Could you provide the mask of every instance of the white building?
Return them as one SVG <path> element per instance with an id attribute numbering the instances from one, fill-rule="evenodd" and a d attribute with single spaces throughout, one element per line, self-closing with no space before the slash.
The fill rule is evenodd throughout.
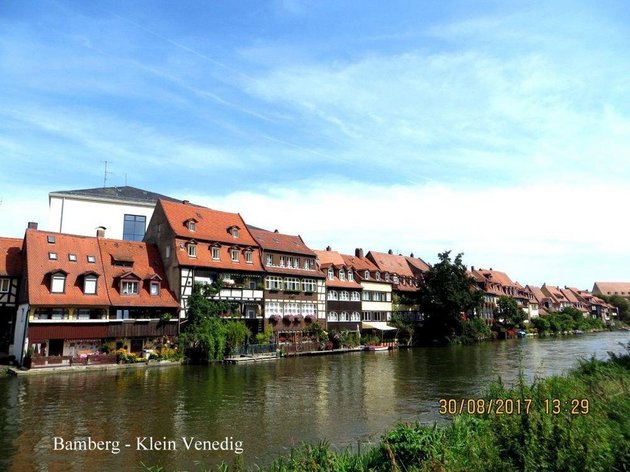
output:
<path id="1" fill-rule="evenodd" d="M 96 228 L 105 226 L 109 238 L 142 241 L 156 204 L 159 198 L 174 201 L 178 200 L 159 194 L 128 186 L 121 187 L 107 187 L 91 189 L 49 192 L 49 230 L 61 233 L 89 236 L 96 234 Z"/>

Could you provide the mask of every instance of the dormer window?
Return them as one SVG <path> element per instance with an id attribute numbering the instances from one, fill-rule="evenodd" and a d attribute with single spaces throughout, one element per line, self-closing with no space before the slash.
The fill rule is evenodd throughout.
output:
<path id="1" fill-rule="evenodd" d="M 251 264 L 253 263 L 253 251 L 251 250 L 246 250 L 245 253 L 245 262 Z"/>
<path id="2" fill-rule="evenodd" d="M 121 281 L 121 293 L 124 295 L 137 295 L 139 292 L 139 282 L 137 281 L 136 281 L 125 280 Z"/>
<path id="3" fill-rule="evenodd" d="M 370 274 L 368 270 L 367 269 L 364 273 L 364 279 L 369 280 L 370 278 Z"/>
<path id="4" fill-rule="evenodd" d="M 49 252 L 48 255 L 49 260 L 57 260 L 58 258 L 58 257 L 57 253 L 53 252 Z"/>
<path id="5" fill-rule="evenodd" d="M 211 249 L 212 255 L 212 259 L 216 261 L 219 261 L 220 259 L 220 246 L 212 246 Z"/>
<path id="6" fill-rule="evenodd" d="M 84 294 L 89 295 L 93 295 L 97 293 L 97 279 L 96 275 L 92 274 L 84 276 L 84 285 L 83 290 Z"/>
<path id="7" fill-rule="evenodd" d="M 192 242 L 187 244 L 187 248 L 188 256 L 191 257 L 196 258 L 197 256 L 197 244 Z"/>
<path id="8" fill-rule="evenodd" d="M 56 241 L 55 236 L 52 235 L 48 235 L 47 238 L 47 242 L 51 244 L 54 244 Z"/>
<path id="9" fill-rule="evenodd" d="M 386 282 L 390 282 L 390 275 L 391 274 L 387 273 L 385 275 L 385 280 Z"/>
<path id="10" fill-rule="evenodd" d="M 232 262 L 239 262 L 239 252 L 240 252 L 238 248 L 233 248 L 230 250 L 231 258 Z"/>
<path id="11" fill-rule="evenodd" d="M 380 272 L 376 272 L 375 275 L 375 279 L 378 281 L 382 280 L 381 279 Z"/>
<path id="12" fill-rule="evenodd" d="M 158 296 L 160 293 L 160 283 L 156 281 L 152 281 L 151 283 L 150 281 L 150 295 L 153 296 Z"/>
<path id="13" fill-rule="evenodd" d="M 268 266 L 272 266 L 273 264 L 273 256 L 271 254 L 267 254 L 266 257 L 266 265 Z"/>
<path id="14" fill-rule="evenodd" d="M 348 275 L 347 273 L 348 279 L 348 281 L 352 282 L 354 281 L 354 277 L 353 272 L 352 270 L 348 270 Z"/>
<path id="15" fill-rule="evenodd" d="M 68 254 L 68 260 L 71 262 L 75 262 L 77 261 L 77 257 L 76 254 Z"/>
<path id="16" fill-rule="evenodd" d="M 51 275 L 51 293 L 65 293 L 65 288 L 66 274 L 62 272 L 58 272 Z"/>
<path id="17" fill-rule="evenodd" d="M 334 278 L 334 270 L 331 266 L 328 270 L 328 278 L 329 280 L 333 280 Z"/>
<path id="18" fill-rule="evenodd" d="M 345 272 L 344 270 L 340 270 L 339 273 L 339 278 L 341 281 L 345 281 L 346 279 Z"/>
<path id="19" fill-rule="evenodd" d="M 196 221 L 193 219 L 187 221 L 187 227 L 189 231 L 194 232 L 196 231 Z"/>
<path id="20" fill-rule="evenodd" d="M 237 226 L 233 226 L 229 228 L 229 232 L 233 238 L 239 238 L 239 229 Z"/>
<path id="21" fill-rule="evenodd" d="M 87 257 L 87 262 L 90 263 L 95 263 L 95 256 L 89 255 Z"/>

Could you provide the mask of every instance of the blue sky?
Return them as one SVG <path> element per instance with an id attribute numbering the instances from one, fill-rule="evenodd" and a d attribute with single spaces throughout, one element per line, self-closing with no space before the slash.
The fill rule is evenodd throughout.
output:
<path id="1" fill-rule="evenodd" d="M 8 1 L 0 3 L 0 235 L 21 236 L 27 220 L 47 221 L 47 192 L 103 186 L 104 161 L 108 161 L 108 185 L 131 185 L 242 214 L 249 223 L 302 235 L 309 245 L 349 252 L 358 247 L 380 251 L 413 252 L 431 262 L 445 248 L 464 253 L 464 263 L 503 270 L 522 283 L 591 286 L 594 280 L 630 280 L 630 250 L 623 208 L 630 202 L 630 8 L 626 1 L 509 2 L 449 1 L 442 2 L 164 1 Z"/>

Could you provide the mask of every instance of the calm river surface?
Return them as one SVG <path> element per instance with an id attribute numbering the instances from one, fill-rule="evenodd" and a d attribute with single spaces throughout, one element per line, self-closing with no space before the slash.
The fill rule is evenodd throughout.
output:
<path id="1" fill-rule="evenodd" d="M 608 332 L 556 339 L 532 339 L 503 341 L 478 345 L 294 358 L 246 365 L 178 366 L 112 372 L 62 373 L 24 378 L 0 378 L 0 470 L 19 471 L 68 471 L 143 470 L 141 463 L 163 465 L 169 470 L 200 470 L 194 463 L 215 464 L 221 460 L 233 461 L 238 440 L 242 441 L 243 459 L 247 465 L 265 464 L 301 441 L 316 442 L 325 439 L 340 448 L 377 441 L 380 435 L 400 420 L 425 422 L 444 421 L 438 414 L 438 399 L 446 397 L 470 397 L 482 393 L 488 383 L 500 376 L 507 382 L 513 382 L 521 367 L 529 381 L 536 376 L 562 373 L 576 364 L 579 358 L 607 358 L 607 351 L 623 352 L 619 343 L 629 343 L 630 335 L 626 332 Z M 66 441 L 89 437 L 95 441 L 119 441 L 120 452 L 104 451 L 53 451 L 54 437 L 61 437 Z M 187 451 L 182 437 L 208 441 L 222 441 L 231 451 Z M 150 446 L 150 437 L 155 441 L 173 440 L 177 450 L 147 451 L 141 448 Z"/>

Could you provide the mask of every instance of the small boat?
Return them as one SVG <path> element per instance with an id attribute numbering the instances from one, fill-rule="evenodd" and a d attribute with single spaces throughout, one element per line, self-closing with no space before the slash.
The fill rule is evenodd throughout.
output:
<path id="1" fill-rule="evenodd" d="M 516 334 L 518 338 L 524 338 L 527 334 L 527 332 L 522 330 L 520 332 L 519 330 Z"/>
<path id="2" fill-rule="evenodd" d="M 389 350 L 389 346 L 383 345 L 368 345 L 365 350 L 377 352 L 378 351 L 385 351 Z"/>

